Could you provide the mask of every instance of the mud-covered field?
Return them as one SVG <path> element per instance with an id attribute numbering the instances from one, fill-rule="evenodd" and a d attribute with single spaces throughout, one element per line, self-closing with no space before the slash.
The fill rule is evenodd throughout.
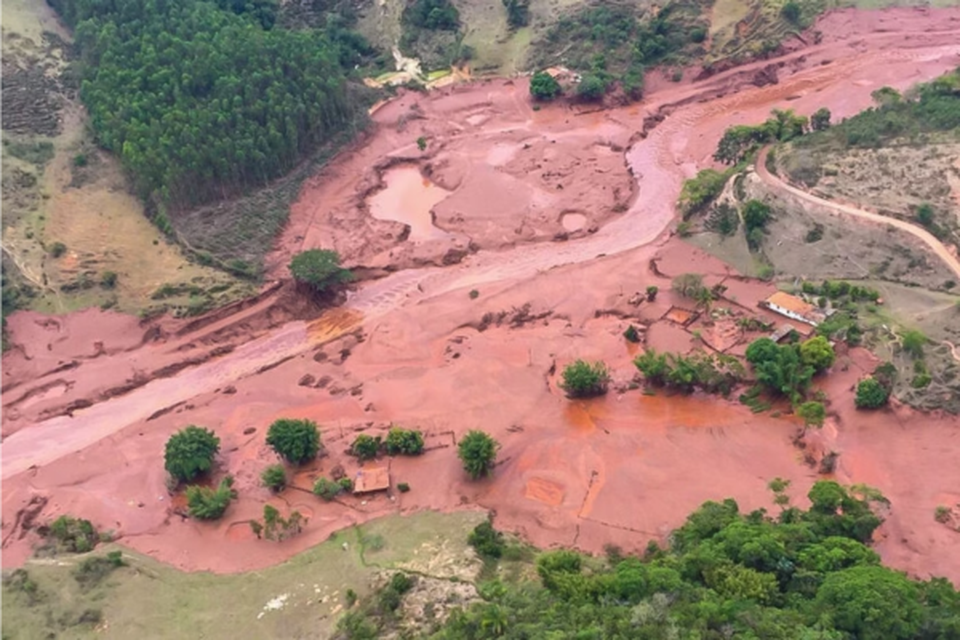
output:
<path id="1" fill-rule="evenodd" d="M 826 452 L 838 452 L 837 480 L 877 486 L 891 501 L 878 550 L 889 564 L 919 575 L 941 574 L 960 581 L 955 530 L 933 520 L 935 506 L 959 502 L 960 419 L 919 414 L 900 406 L 865 416 L 853 409 L 851 388 L 877 361 L 860 348 L 844 353 L 822 384 L 831 399 L 828 424 L 797 447 L 795 420 L 712 397 L 647 395 L 632 385 L 636 349 L 621 336 L 630 323 L 639 327 L 650 347 L 685 351 L 701 344 L 735 354 L 754 336 L 718 319 L 677 322 L 670 308 L 683 305 L 669 290 L 671 276 L 694 271 L 728 287 L 717 318 L 763 317 L 756 303 L 774 290 L 669 235 L 681 182 L 706 165 L 725 126 L 764 120 L 771 108 L 788 106 L 805 115 L 826 104 L 838 118 L 867 107 L 874 87 L 905 86 L 940 74 L 960 63 L 960 12 L 897 10 L 870 14 L 832 12 L 817 25 L 823 42 L 774 60 L 731 70 L 696 83 L 665 84 L 637 106 L 583 115 L 560 104 L 532 111 L 524 80 L 479 82 L 428 95 L 406 94 L 378 110 L 371 138 L 347 151 L 305 186 L 269 262 L 270 273 L 281 278 L 290 255 L 306 247 L 329 247 L 380 279 L 358 283 L 343 306 L 321 314 L 284 284 L 247 303 L 195 320 L 149 320 L 94 310 L 58 318 L 23 312 L 9 319 L 14 351 L 4 357 L 3 531 L 4 569 L 24 563 L 37 539 L 34 525 L 66 512 L 116 531 L 122 544 L 183 569 L 229 573 L 271 566 L 327 538 L 332 532 L 386 514 L 479 507 L 494 511 L 496 525 L 541 546 L 560 544 L 599 553 L 609 542 L 634 551 L 664 537 L 704 500 L 735 497 L 745 509 L 770 505 L 766 483 L 775 476 L 792 479 L 791 496 L 801 504 Z M 170 434 L 190 423 L 213 428 L 224 442 L 215 475 L 234 474 L 239 498 L 221 522 L 206 524 L 183 518 L 177 498 L 168 492 L 161 451 Z M 390 459 L 391 484 L 409 483 L 411 490 L 324 503 L 303 490 L 337 466 L 352 474 L 359 466 L 345 451 L 357 433 L 380 434 L 391 424 L 425 430 L 428 450 L 423 457 Z M 267 426 L 278 417 L 308 417 L 322 425 L 326 456 L 298 472 L 292 487 L 276 498 L 258 484 L 261 470 L 276 459 L 263 443 Z M 613 390 L 601 401 L 568 401 L 557 388 L 557 370 L 576 358 L 604 359 L 613 371 Z M 489 432 L 503 444 L 492 479 L 468 482 L 455 455 L 458 438 L 476 427 Z M 302 534 L 278 545 L 254 539 L 248 524 L 266 502 L 300 510 L 310 520 Z M 653 303 L 641 295 L 650 284 L 662 291 Z"/>

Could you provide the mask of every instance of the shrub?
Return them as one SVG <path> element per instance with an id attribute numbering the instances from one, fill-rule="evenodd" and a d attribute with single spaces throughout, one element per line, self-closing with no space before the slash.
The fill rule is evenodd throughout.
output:
<path id="1" fill-rule="evenodd" d="M 531 96 L 538 100 L 552 100 L 561 94 L 561 88 L 556 79 L 544 71 L 538 71 L 532 75 L 529 89 Z"/>
<path id="2" fill-rule="evenodd" d="M 111 551 L 105 556 L 101 556 L 86 558 L 77 566 L 73 572 L 73 576 L 82 589 L 87 589 L 97 585 L 105 578 L 116 569 L 126 564 L 120 551 Z"/>
<path id="3" fill-rule="evenodd" d="M 215 520 L 222 517 L 230 503 L 237 493 L 232 489 L 233 483 L 233 477 L 228 475 L 220 483 L 216 489 L 208 487 L 195 485 L 187 487 L 186 496 L 190 515 L 194 518 L 204 520 Z"/>
<path id="4" fill-rule="evenodd" d="M 326 501 L 331 501 L 343 491 L 343 487 L 337 482 L 321 477 L 315 483 L 312 492 L 317 496 Z"/>
<path id="5" fill-rule="evenodd" d="M 905 352 L 915 358 L 919 358 L 923 356 L 923 347 L 928 341 L 927 337 L 922 332 L 915 330 L 908 330 L 903 333 L 902 338 L 902 345 Z"/>
<path id="6" fill-rule="evenodd" d="M 261 530 L 265 539 L 272 540 L 281 541 L 299 533 L 302 529 L 302 525 L 305 521 L 301 513 L 295 510 L 291 512 L 288 518 L 283 518 L 278 510 L 274 507 L 270 505 L 264 505 L 263 512 L 263 518 L 264 522 L 262 527 L 253 527 L 259 538 Z"/>
<path id="7" fill-rule="evenodd" d="M 117 273 L 112 271 L 106 271 L 101 275 L 100 286 L 106 289 L 114 289 L 117 283 L 118 277 Z"/>
<path id="8" fill-rule="evenodd" d="M 646 297 L 647 301 L 652 302 L 656 299 L 659 289 L 657 286 L 651 285 L 646 287 Z"/>
<path id="9" fill-rule="evenodd" d="M 68 515 L 62 515 L 52 522 L 46 530 L 41 529 L 40 533 L 46 537 L 51 538 L 55 543 L 57 551 L 64 551 L 74 553 L 85 553 L 91 551 L 101 539 L 93 524 L 89 520 L 76 518 Z"/>
<path id="10" fill-rule="evenodd" d="M 781 16 L 787 21 L 795 25 L 799 23 L 802 13 L 801 5 L 795 0 L 789 0 L 781 7 Z"/>
<path id="11" fill-rule="evenodd" d="M 623 333 L 625 339 L 632 343 L 639 343 L 641 339 L 638 331 L 636 327 L 631 323 Z"/>
<path id="12" fill-rule="evenodd" d="M 321 294 L 334 286 L 351 280 L 353 276 L 350 271 L 340 266 L 340 256 L 335 251 L 329 250 L 312 249 L 296 254 L 288 267 L 297 282 L 306 284 Z"/>
<path id="13" fill-rule="evenodd" d="M 189 482 L 206 473 L 212 468 L 213 460 L 220 447 L 220 440 L 211 430 L 191 425 L 176 433 L 167 441 L 165 451 L 165 469 L 179 482 Z"/>
<path id="14" fill-rule="evenodd" d="M 726 173 L 722 173 L 712 169 L 703 169 L 694 178 L 684 181 L 678 203 L 685 218 L 703 208 L 717 197 L 722 191 L 728 177 Z"/>
<path id="15" fill-rule="evenodd" d="M 458 456 L 462 462 L 464 469 L 474 480 L 489 474 L 493 469 L 499 445 L 490 435 L 478 430 L 471 430 L 463 438 L 458 445 Z"/>
<path id="16" fill-rule="evenodd" d="M 821 402 L 813 401 L 809 401 L 799 405 L 795 410 L 797 416 L 804 420 L 805 426 L 813 426 L 817 428 L 822 427 L 826 416 L 826 411 L 824 406 Z"/>
<path id="17" fill-rule="evenodd" d="M 481 557 L 500 558 L 505 547 L 504 537 L 502 533 L 494 529 L 490 520 L 485 520 L 474 528 L 468 537 L 468 542 L 476 551 Z"/>
<path id="18" fill-rule="evenodd" d="M 478 290 L 474 289 L 469 292 L 469 297 L 471 300 L 476 299 L 478 298 L 480 294 Z"/>
<path id="19" fill-rule="evenodd" d="M 815 131 L 820 131 L 828 129 L 830 127 L 831 113 L 828 108 L 822 107 L 815 112 L 811 117 L 810 122 L 811 128 Z"/>
<path id="20" fill-rule="evenodd" d="M 874 377 L 867 377 L 860 381 L 856 388 L 855 405 L 858 409 L 875 409 L 884 406 L 887 402 L 889 398 L 889 392 Z"/>
<path id="21" fill-rule="evenodd" d="M 319 432 L 316 424 L 310 420 L 302 419 L 279 419 L 270 426 L 266 440 L 267 444 L 283 459 L 293 464 L 303 464 L 316 458 L 321 448 Z"/>
<path id="22" fill-rule="evenodd" d="M 573 398 L 598 396 L 606 393 L 610 378 L 606 365 L 601 361 L 590 363 L 579 359 L 565 367 L 562 373 L 562 380 L 559 386 L 566 392 L 567 396 Z"/>
<path id="23" fill-rule="evenodd" d="M 422 432 L 418 430 L 408 430 L 396 427 L 392 427 L 389 432 L 384 443 L 385 449 L 388 455 L 419 455 L 423 453 L 424 449 L 424 440 Z"/>
<path id="24" fill-rule="evenodd" d="M 353 492 L 354 484 L 351 478 L 347 477 L 343 477 L 336 481 L 343 492 Z"/>
<path id="25" fill-rule="evenodd" d="M 592 101 L 600 100 L 606 92 L 607 84 L 602 78 L 595 74 L 586 74 L 581 77 L 580 83 L 578 83 L 576 92 L 578 97 L 583 100 Z"/>
<path id="26" fill-rule="evenodd" d="M 402 483 L 398 483 L 397 488 L 399 492 L 404 493 L 409 492 L 410 488 L 409 484 L 405 482 L 400 482 Z"/>
<path id="27" fill-rule="evenodd" d="M 66 245 L 63 243 L 58 241 L 51 244 L 48 250 L 50 255 L 54 258 L 58 258 L 62 256 L 66 253 L 67 249 Z"/>
<path id="28" fill-rule="evenodd" d="M 940 505 L 936 507 L 934 516 L 935 520 L 939 523 L 945 524 L 949 522 L 951 518 L 951 510 L 947 507 L 943 505 Z"/>
<path id="29" fill-rule="evenodd" d="M 283 466 L 279 464 L 267 466 L 261 474 L 261 481 L 264 486 L 274 492 L 280 492 L 286 487 L 287 481 L 285 470 Z"/>
<path id="30" fill-rule="evenodd" d="M 421 136 L 417 138 L 416 142 L 418 149 L 422 152 L 426 150 L 427 146 L 427 138 Z"/>
<path id="31" fill-rule="evenodd" d="M 511 29 L 516 29 L 527 25 L 529 21 L 529 0 L 502 0 L 503 4 L 507 11 L 507 21 Z"/>
<path id="32" fill-rule="evenodd" d="M 376 458 L 381 448 L 381 440 L 380 436 L 374 437 L 364 434 L 360 434 L 353 442 L 350 449 L 350 454 L 356 456 L 360 461 Z"/>

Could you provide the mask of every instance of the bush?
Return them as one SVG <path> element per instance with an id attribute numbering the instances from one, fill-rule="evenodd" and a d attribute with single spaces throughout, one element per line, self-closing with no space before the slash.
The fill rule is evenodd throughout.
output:
<path id="1" fill-rule="evenodd" d="M 829 109 L 822 107 L 815 112 L 811 117 L 810 122 L 811 128 L 815 131 L 820 131 L 828 129 L 830 127 L 831 113 Z"/>
<path id="2" fill-rule="evenodd" d="M 592 101 L 600 100 L 606 92 L 607 84 L 602 78 L 594 74 L 586 74 L 581 77 L 580 83 L 578 83 L 576 92 L 578 97 L 583 100 Z"/>
<path id="3" fill-rule="evenodd" d="M 928 342 L 928 338 L 921 332 L 916 330 L 908 330 L 903 333 L 902 338 L 902 345 L 905 352 L 915 358 L 919 358 L 923 357 L 923 347 Z"/>
<path id="4" fill-rule="evenodd" d="M 812 426 L 818 428 L 822 427 L 826 416 L 826 411 L 824 406 L 821 402 L 813 401 L 809 401 L 799 405 L 795 410 L 797 416 L 804 420 L 805 426 Z"/>
<path id="5" fill-rule="evenodd" d="M 471 430 L 463 438 L 458 445 L 458 456 L 462 462 L 464 469 L 474 480 L 489 474 L 493 469 L 499 445 L 490 435 L 478 430 Z"/>
<path id="6" fill-rule="evenodd" d="M 532 75 L 529 89 L 532 97 L 538 100 L 552 100 L 561 94 L 561 87 L 554 77 L 544 71 L 538 71 Z"/>
<path id="7" fill-rule="evenodd" d="M 221 518 L 232 500 L 237 495 L 233 489 L 233 477 L 228 475 L 220 483 L 216 489 L 208 487 L 195 485 L 187 487 L 186 494 L 189 512 L 191 517 L 202 520 L 215 520 Z"/>
<path id="8" fill-rule="evenodd" d="M 422 454 L 424 450 L 424 440 L 422 432 L 418 430 L 408 430 L 396 427 L 392 427 L 389 432 L 384 443 L 385 450 L 388 455 L 409 455 L 413 456 Z"/>
<path id="9" fill-rule="evenodd" d="M 511 29 L 516 29 L 527 25 L 529 21 L 529 0 L 502 0 L 503 4 L 507 11 L 507 21 Z"/>
<path id="10" fill-rule="evenodd" d="M 174 434 L 167 442 L 165 450 L 165 469 L 175 479 L 179 482 L 189 482 L 206 473 L 212 468 L 214 458 L 220 447 L 220 440 L 211 430 L 191 425 Z"/>
<path id="11" fill-rule="evenodd" d="M 419 151 L 425 151 L 428 145 L 426 137 L 421 136 L 417 138 L 416 143 Z"/>
<path id="12" fill-rule="evenodd" d="M 86 558 L 77 566 L 73 572 L 73 576 L 82 589 L 87 589 L 97 585 L 105 578 L 116 569 L 126 564 L 120 551 L 111 551 L 105 556 L 101 556 Z"/>
<path id="13" fill-rule="evenodd" d="M 789 0 L 781 7 L 781 16 L 787 21 L 793 24 L 798 24 L 802 15 L 802 10 L 800 4 L 795 0 Z"/>
<path id="14" fill-rule="evenodd" d="M 320 294 L 337 285 L 352 280 L 353 276 L 350 271 L 340 266 L 340 256 L 334 251 L 328 250 L 312 249 L 296 254 L 288 267 L 297 282 L 306 284 Z"/>
<path id="15" fill-rule="evenodd" d="M 305 520 L 300 512 L 294 509 L 286 519 L 281 516 L 279 510 L 270 505 L 264 505 L 263 512 L 263 525 L 255 521 L 251 521 L 251 526 L 259 539 L 262 531 L 264 539 L 281 541 L 301 532 Z"/>
<path id="16" fill-rule="evenodd" d="M 939 523 L 944 524 L 949 522 L 951 518 L 951 509 L 943 505 L 940 505 L 935 508 L 934 520 Z"/>
<path id="17" fill-rule="evenodd" d="M 404 493 L 409 492 L 410 488 L 409 484 L 405 482 L 400 482 L 402 483 L 398 483 L 397 488 L 399 492 Z"/>
<path id="18" fill-rule="evenodd" d="M 353 442 L 350 449 L 350 454 L 356 456 L 360 461 L 376 458 L 381 448 L 381 437 L 374 437 L 364 434 L 360 434 Z"/>
<path id="19" fill-rule="evenodd" d="M 64 551 L 74 553 L 85 553 L 90 551 L 100 542 L 100 536 L 93 525 L 89 520 L 76 518 L 68 515 L 61 515 L 48 528 L 40 530 L 41 535 L 52 539 L 55 543 L 57 551 Z"/>
<path id="20" fill-rule="evenodd" d="M 331 501 L 343 491 L 343 487 L 337 482 L 321 477 L 315 483 L 312 492 L 317 496 L 326 501 Z"/>
<path id="21" fill-rule="evenodd" d="M 636 327 L 631 323 L 623 333 L 623 337 L 628 341 L 632 343 L 639 343 L 641 339 L 640 335 Z"/>
<path id="22" fill-rule="evenodd" d="M 293 464 L 303 464 L 316 458 L 321 448 L 319 431 L 315 423 L 305 419 L 279 419 L 270 426 L 266 440 L 267 444 L 283 459 Z"/>
<path id="23" fill-rule="evenodd" d="M 889 392 L 874 377 L 867 377 L 859 382 L 857 386 L 855 398 L 855 406 L 859 409 L 876 409 L 882 407 L 888 402 L 889 396 Z"/>
<path id="24" fill-rule="evenodd" d="M 816 336 L 802 343 L 799 348 L 802 362 L 807 365 L 813 367 L 816 372 L 822 372 L 828 369 L 833 365 L 836 356 L 833 348 L 825 337 L 821 336 Z"/>
<path id="25" fill-rule="evenodd" d="M 114 289 L 117 283 L 118 277 L 117 273 L 112 271 L 107 271 L 102 274 L 100 282 L 101 287 L 108 289 Z"/>
<path id="26" fill-rule="evenodd" d="M 262 485 L 274 492 L 280 492 L 286 487 L 287 481 L 285 470 L 283 466 L 279 464 L 275 464 L 267 467 L 261 474 L 261 479 Z"/>
<path id="27" fill-rule="evenodd" d="M 590 363 L 583 360 L 578 360 L 565 367 L 562 373 L 562 380 L 559 385 L 566 393 L 568 397 L 574 398 L 579 397 L 590 397 L 606 394 L 610 378 L 606 365 L 601 361 Z"/>
<path id="28" fill-rule="evenodd" d="M 504 537 L 502 533 L 495 530 L 490 520 L 486 520 L 474 528 L 468 537 L 468 542 L 476 551 L 481 557 L 500 558 L 505 547 Z"/>
<path id="29" fill-rule="evenodd" d="M 646 287 L 646 297 L 647 301 L 652 302 L 656 299 L 659 289 L 656 285 L 651 285 Z"/>
<path id="30" fill-rule="evenodd" d="M 720 195 L 726 182 L 728 175 L 712 169 L 705 169 L 698 172 L 696 177 L 684 181 L 678 203 L 679 207 L 685 218 L 702 209 Z"/>
<path id="31" fill-rule="evenodd" d="M 354 484 L 351 478 L 347 477 L 343 477 L 336 481 L 343 492 L 353 492 Z"/>
<path id="32" fill-rule="evenodd" d="M 54 258 L 58 258 L 62 256 L 66 253 L 67 249 L 66 245 L 63 243 L 58 241 L 51 244 L 48 250 L 50 255 Z"/>

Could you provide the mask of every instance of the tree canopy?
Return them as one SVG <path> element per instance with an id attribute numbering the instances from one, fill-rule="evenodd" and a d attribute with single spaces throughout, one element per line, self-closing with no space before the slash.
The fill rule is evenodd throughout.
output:
<path id="1" fill-rule="evenodd" d="M 211 430 L 191 425 L 172 435 L 165 445 L 165 468 L 178 482 L 189 482 L 212 469 L 213 460 L 220 447 L 220 440 Z"/>
<path id="2" fill-rule="evenodd" d="M 266 440 L 267 444 L 283 459 L 294 464 L 303 464 L 312 460 L 317 456 L 321 448 L 319 432 L 315 422 L 304 419 L 279 419 L 270 426 Z"/>
<path id="3" fill-rule="evenodd" d="M 226 196 L 248 187 L 261 185 L 291 170 L 300 160 L 340 130 L 357 109 L 349 98 L 338 47 L 321 31 L 271 29 L 276 5 L 268 0 L 261 2 L 182 0 L 125 0 L 121 2 L 93 0 L 50 0 L 53 6 L 74 29 L 82 61 L 81 97 L 89 111 L 99 144 L 118 156 L 140 195 L 152 203 L 183 208 Z"/>
<path id="4" fill-rule="evenodd" d="M 542 100 L 551 100 L 557 97 L 561 92 L 561 87 L 555 78 L 545 71 L 538 71 L 533 74 L 530 83 L 530 93 L 535 99 Z"/>
<path id="5" fill-rule="evenodd" d="M 290 263 L 289 268 L 295 280 L 311 287 L 318 292 L 323 292 L 334 286 L 352 280 L 352 275 L 350 271 L 341 267 L 339 254 L 333 250 L 311 249 L 297 254 Z"/>
<path id="6" fill-rule="evenodd" d="M 470 430 L 461 440 L 458 445 L 458 456 L 462 462 L 464 469 L 474 480 L 489 474 L 493 468 L 500 444 L 489 435 L 479 430 Z"/>

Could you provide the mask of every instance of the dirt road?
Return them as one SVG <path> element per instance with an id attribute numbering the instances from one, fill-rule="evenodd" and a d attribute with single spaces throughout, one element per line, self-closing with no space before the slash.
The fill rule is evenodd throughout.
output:
<path id="1" fill-rule="evenodd" d="M 936 256 L 940 258 L 953 272 L 960 280 L 960 261 L 936 238 L 924 228 L 901 220 L 854 207 L 830 201 L 816 196 L 789 184 L 767 170 L 766 159 L 769 148 L 765 147 L 760 153 L 757 159 L 755 168 L 758 175 L 768 186 L 788 193 L 804 201 L 820 206 L 833 212 L 878 224 L 889 226 L 901 230 L 914 236 L 926 244 Z"/>

